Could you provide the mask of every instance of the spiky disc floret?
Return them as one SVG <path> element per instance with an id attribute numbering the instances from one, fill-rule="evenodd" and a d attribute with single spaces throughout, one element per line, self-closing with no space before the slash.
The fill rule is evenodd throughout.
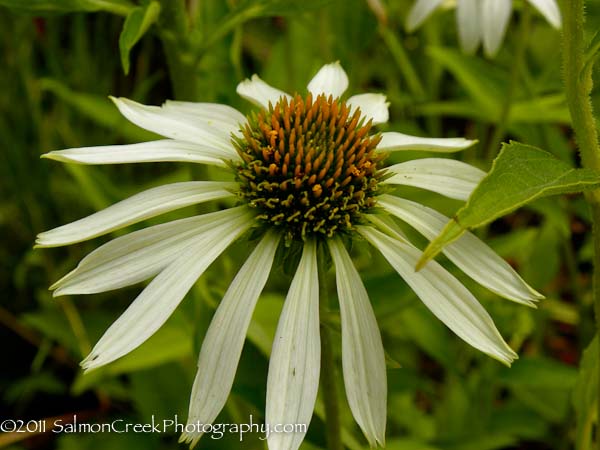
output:
<path id="1" fill-rule="evenodd" d="M 242 137 L 236 140 L 236 146 L 242 160 L 235 168 L 240 187 L 240 194 L 247 203 L 259 212 L 258 218 L 263 222 L 282 228 L 288 242 L 295 239 L 303 239 L 311 234 L 330 237 L 339 232 L 348 232 L 360 219 L 361 214 L 374 207 L 376 190 L 381 174 L 378 170 L 384 156 L 374 151 L 380 139 L 379 135 L 370 136 L 371 122 L 365 123 L 358 108 L 350 116 L 350 108 L 344 101 L 321 95 L 314 100 L 310 94 L 304 99 L 297 94 L 293 99 L 282 98 L 277 104 L 249 117 L 248 122 L 242 129 Z"/>

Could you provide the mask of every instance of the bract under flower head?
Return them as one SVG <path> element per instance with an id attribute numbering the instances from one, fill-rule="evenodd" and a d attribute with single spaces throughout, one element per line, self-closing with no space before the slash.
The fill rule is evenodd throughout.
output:
<path id="1" fill-rule="evenodd" d="M 370 136 L 372 121 L 366 121 L 359 108 L 352 108 L 343 100 L 322 94 L 313 99 L 312 93 L 303 98 L 298 95 L 291 99 L 282 97 L 276 104 L 251 116 L 242 130 L 242 137 L 236 140 L 237 149 L 242 161 L 235 166 L 241 196 L 259 212 L 257 218 L 267 224 L 279 227 L 283 230 L 287 242 L 312 235 L 332 237 L 335 233 L 349 231 L 360 219 L 361 214 L 374 207 L 378 181 L 383 175 L 378 169 L 386 154 L 375 152 L 381 135 Z"/>

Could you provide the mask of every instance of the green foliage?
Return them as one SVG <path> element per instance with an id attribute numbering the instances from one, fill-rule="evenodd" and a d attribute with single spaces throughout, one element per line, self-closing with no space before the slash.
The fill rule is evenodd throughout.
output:
<path id="1" fill-rule="evenodd" d="M 134 6 L 129 0 L 29 0 L 25 1 L 21 0 L 0 0 L 0 5 L 13 9 L 19 12 L 24 12 L 34 14 L 57 12 L 63 13 L 83 11 L 87 12 L 102 11 L 106 11 L 122 15 L 128 14 Z"/>
<path id="2" fill-rule="evenodd" d="M 439 253 L 443 247 L 457 239 L 468 230 L 480 227 L 537 199 L 548 196 L 582 192 L 600 187 L 600 174 L 590 169 L 576 169 L 541 149 L 515 142 L 503 146 L 490 171 L 473 192 L 468 201 L 430 244 L 426 250 L 420 263 L 421 265 Z"/>
<path id="3" fill-rule="evenodd" d="M 178 163 L 124 165 L 104 167 L 64 165 L 38 157 L 45 152 L 62 148 L 141 142 L 160 138 L 126 121 L 107 97 L 122 96 L 156 106 L 171 98 L 228 104 L 246 113 L 252 108 L 234 92 L 238 82 L 254 73 L 280 89 L 304 94 L 306 84 L 322 64 L 340 59 L 350 78 L 349 93 L 383 92 L 390 102 L 390 123 L 379 129 L 433 137 L 466 136 L 482 143 L 452 157 L 486 168 L 499 151 L 488 143 L 501 118 L 518 42 L 514 28 L 522 13 L 517 7 L 504 47 L 495 60 L 459 52 L 453 11 L 439 10 L 418 33 L 407 34 L 402 26 L 413 0 L 293 0 L 0 0 L 0 89 L 0 334 L 6 354 L 0 377 L 1 416 L 37 419 L 77 413 L 101 424 L 118 418 L 137 424 L 153 416 L 185 420 L 198 354 L 208 322 L 250 249 L 247 240 L 234 245 L 207 270 L 168 322 L 149 340 L 132 353 L 103 368 L 83 374 L 78 364 L 101 335 L 143 289 L 140 285 L 101 294 L 53 299 L 47 289 L 104 240 L 44 251 L 31 250 L 37 233 L 83 217 L 144 188 L 170 182 L 223 177 L 221 169 Z M 351 253 L 367 288 L 385 344 L 389 382 L 387 448 L 394 450 L 588 449 L 596 415 L 598 352 L 592 320 L 590 269 L 592 251 L 589 214 L 582 195 L 555 196 L 599 186 L 598 174 L 573 168 L 577 162 L 557 53 L 561 36 L 536 15 L 502 139 L 526 142 L 506 144 L 490 173 L 465 208 L 436 194 L 400 187 L 396 193 L 459 218 L 457 232 L 472 228 L 546 297 L 535 311 L 506 302 L 475 284 L 445 260 L 439 260 L 478 297 L 520 359 L 508 370 L 464 344 L 433 316 L 376 251 L 362 242 L 355 243 Z M 275 268 L 254 314 L 230 399 L 216 422 L 240 423 L 264 420 L 266 380 L 272 341 L 296 260 L 290 257 Z M 173 449 L 179 433 L 163 434 L 86 434 L 0 437 L 0 444 L 11 448 L 106 449 Z M 343 441 L 347 449 L 362 450 L 367 445 L 346 404 L 341 371 L 340 318 L 335 308 L 322 317 L 331 330 L 338 371 Z M 201 440 L 197 449 L 223 450 L 242 449 L 264 450 L 265 444 L 255 433 L 240 442 L 236 436 Z M 592 70 L 599 46 L 600 4 L 588 2 L 586 70 Z M 323 402 L 319 399 L 303 450 L 325 449 L 325 422 Z M 154 224 L 221 208 L 219 203 L 175 212 L 148 222 Z M 394 152 L 390 163 L 438 154 Z M 422 249 L 428 244 L 414 230 L 403 226 L 403 231 Z M 600 104 L 600 89 L 592 92 L 594 104 Z M 369 8 L 383 4 L 383 16 Z"/>
<path id="4" fill-rule="evenodd" d="M 139 41 L 153 23 L 157 22 L 160 12 L 160 4 L 156 1 L 151 1 L 145 5 L 132 9 L 129 13 L 125 21 L 119 40 L 119 45 L 121 60 L 125 74 L 129 74 L 130 63 L 129 58 L 129 54 L 134 45 Z"/>

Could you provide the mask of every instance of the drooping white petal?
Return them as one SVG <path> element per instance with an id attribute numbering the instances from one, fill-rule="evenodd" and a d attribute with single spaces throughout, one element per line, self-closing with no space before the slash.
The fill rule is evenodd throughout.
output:
<path id="1" fill-rule="evenodd" d="M 200 235 L 214 236 L 214 230 L 229 222 L 253 214 L 244 206 L 174 221 L 150 227 L 116 238 L 103 245 L 84 258 L 75 269 L 53 285 L 50 289 L 55 289 L 54 296 L 78 294 L 88 294 L 108 291 L 141 282 L 157 274 L 171 263 L 189 247 L 190 243 L 196 241 Z"/>
<path id="2" fill-rule="evenodd" d="M 316 248 L 316 242 L 312 240 L 305 243 L 302 257 L 291 285 L 279 320 L 273 344 L 268 373 L 265 422 L 273 429 L 277 424 L 304 424 L 308 427 L 312 416 L 318 389 L 320 366 L 319 293 Z M 268 450 L 297 450 L 306 433 L 297 431 L 289 433 L 272 433 L 268 438 Z"/>
<path id="3" fill-rule="evenodd" d="M 423 253 L 408 243 L 395 240 L 371 227 L 359 226 L 358 231 L 373 245 L 377 248 L 434 315 L 463 340 L 474 347 L 509 366 L 517 357 L 513 350 L 508 346 L 496 328 L 492 319 L 471 293 L 454 277 L 435 261 L 430 261 L 420 272 L 415 272 L 415 265 Z"/>
<path id="4" fill-rule="evenodd" d="M 377 150 L 386 152 L 410 150 L 419 150 L 446 153 L 450 153 L 460 151 L 472 146 L 478 141 L 462 138 L 427 138 L 412 136 L 396 132 L 385 132 L 381 134 L 381 140 L 377 147 Z"/>
<path id="5" fill-rule="evenodd" d="M 117 320 L 111 325 L 81 364 L 86 371 L 110 363 L 138 347 L 160 328 L 172 313 L 198 278 L 206 269 L 231 243 L 251 226 L 254 220 L 250 217 L 246 216 L 222 225 L 209 235 L 201 235 L 174 261 L 157 276 L 152 281 Z"/>
<path id="6" fill-rule="evenodd" d="M 486 55 L 493 57 L 497 53 L 504 38 L 509 21 L 512 9 L 512 0 L 479 0 L 483 3 L 481 4 L 482 12 L 482 24 L 483 42 Z"/>
<path id="7" fill-rule="evenodd" d="M 42 157 L 67 163 L 90 164 L 117 164 L 151 162 L 165 162 L 172 161 L 202 163 L 226 167 L 225 160 L 237 160 L 239 157 L 221 148 L 211 147 L 184 141 L 168 139 L 127 145 L 120 145 L 74 148 L 49 152 Z"/>
<path id="8" fill-rule="evenodd" d="M 366 118 L 367 121 L 371 119 L 373 124 L 380 124 L 388 122 L 389 118 L 389 102 L 387 102 L 386 96 L 382 94 L 370 93 L 365 94 L 361 94 L 350 97 L 346 102 L 353 110 L 356 108 L 360 108 L 362 116 Z"/>
<path id="9" fill-rule="evenodd" d="M 560 10 L 556 1 L 557 0 L 528 0 L 533 6 L 537 8 L 540 12 L 548 21 L 553 27 L 559 29 L 562 25 L 562 20 Z"/>
<path id="10" fill-rule="evenodd" d="M 347 89 L 349 81 L 346 73 L 338 61 L 323 66 L 311 80 L 308 85 L 308 91 L 315 97 L 322 94 L 329 96 L 331 95 L 334 99 L 340 97 Z"/>
<path id="11" fill-rule="evenodd" d="M 344 381 L 347 398 L 353 415 L 372 448 L 378 445 L 385 446 L 385 437 L 387 402 L 387 384 L 385 358 L 381 337 L 374 313 L 369 300 L 367 292 L 347 252 L 339 238 L 328 239 L 330 251 L 335 265 L 337 290 L 340 306 L 342 337 L 342 357 Z"/>
<path id="12" fill-rule="evenodd" d="M 210 111 L 206 112 L 206 117 L 200 118 L 192 114 L 183 114 L 177 108 L 169 107 L 168 103 L 161 107 L 144 105 L 128 99 L 111 97 L 121 113 L 130 121 L 140 127 L 166 137 L 173 139 L 187 141 L 220 148 L 235 154 L 235 150 L 231 142 L 232 124 L 230 120 L 221 120 L 216 116 L 211 116 Z M 201 108 L 202 104 L 198 104 L 197 109 Z"/>
<path id="13" fill-rule="evenodd" d="M 240 112 L 230 106 L 216 103 L 204 103 L 190 102 L 167 100 L 163 105 L 163 110 L 183 118 L 189 121 L 200 121 L 203 123 L 210 123 L 216 121 L 220 122 L 221 126 L 225 128 L 231 133 L 237 132 L 242 124 L 246 123 L 246 117 Z"/>
<path id="14" fill-rule="evenodd" d="M 252 75 L 252 77 L 239 83 L 236 90 L 241 97 L 263 108 L 268 109 L 269 104 L 275 105 L 283 96 L 289 100 L 291 97 L 284 92 L 269 85 L 256 75 Z"/>
<path id="15" fill-rule="evenodd" d="M 479 46 L 482 38 L 481 19 L 481 0 L 458 0 L 457 11 L 457 24 L 461 46 L 464 52 L 471 54 L 475 52 Z"/>
<path id="16" fill-rule="evenodd" d="M 467 200 L 474 189 L 486 174 L 478 168 L 462 162 L 450 159 L 432 158 L 424 158 L 397 164 L 385 169 L 394 175 L 384 181 L 384 183 L 406 185 L 426 189 L 457 200 Z"/>
<path id="17" fill-rule="evenodd" d="M 192 390 L 187 424 L 212 424 L 225 404 L 231 390 L 250 321 L 257 301 L 269 275 L 280 238 L 276 233 L 270 231 L 264 237 L 244 264 L 232 282 L 213 317 L 203 342 L 198 363 L 198 370 Z M 183 433 L 181 440 L 195 445 L 203 434 L 199 431 Z"/>
<path id="18" fill-rule="evenodd" d="M 207 201 L 229 197 L 234 195 L 227 189 L 235 189 L 236 183 L 226 182 L 195 181 L 175 183 L 154 188 L 144 191 L 84 218 L 39 234 L 36 241 L 38 247 L 51 247 L 72 244 L 93 238 L 146 219 L 177 209 Z"/>
<path id="19" fill-rule="evenodd" d="M 378 229 L 389 235 L 394 238 L 400 240 L 408 240 L 405 234 L 398 226 L 391 217 L 386 214 L 366 214 L 365 217 Z"/>
<path id="20" fill-rule="evenodd" d="M 535 306 L 534 302 L 544 297 L 526 283 L 509 264 L 500 257 L 486 244 L 468 231 L 459 239 L 444 247 L 443 251 L 449 259 L 474 280 L 499 295 L 510 300 L 530 306 Z M 388 195 L 383 195 L 378 198 L 378 204 L 394 215 L 412 226 L 430 240 L 434 239 L 448 222 L 448 218 L 432 209 L 411 201 Z"/>
<path id="21" fill-rule="evenodd" d="M 418 0 L 415 4 L 411 9 L 407 18 L 405 28 L 406 26 L 407 31 L 411 32 L 418 28 L 434 11 L 436 9 L 442 4 L 443 0 Z"/>

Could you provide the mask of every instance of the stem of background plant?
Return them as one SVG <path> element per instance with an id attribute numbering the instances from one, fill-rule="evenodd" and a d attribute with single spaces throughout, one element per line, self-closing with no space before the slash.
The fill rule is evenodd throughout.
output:
<path id="1" fill-rule="evenodd" d="M 341 428 L 338 397 L 337 392 L 336 368 L 333 350 L 331 332 L 328 325 L 322 320 L 328 313 L 330 302 L 330 298 L 328 288 L 328 274 L 324 269 L 320 274 L 319 278 L 320 294 L 321 324 L 320 328 L 321 334 L 321 385 L 325 410 L 325 419 L 327 446 L 328 450 L 343 450 L 341 439 Z M 320 262 L 319 267 L 325 268 L 330 266 L 325 262 L 326 246 L 321 246 L 321 251 L 319 255 Z"/>
<path id="2" fill-rule="evenodd" d="M 400 71 L 401 72 L 411 94 L 417 99 L 423 99 L 425 96 L 425 90 L 417 73 L 401 42 L 399 40 L 395 34 L 387 25 L 380 23 L 379 28 L 378 26 L 379 33 L 387 46 Z"/>
<path id="3" fill-rule="evenodd" d="M 161 6 L 161 14 L 159 23 L 160 35 L 165 53 L 171 81 L 175 97 L 179 100 L 197 101 L 197 81 L 195 73 L 196 61 L 190 51 L 189 34 L 190 25 L 188 20 L 185 0 L 160 0 Z"/>
<path id="4" fill-rule="evenodd" d="M 563 64 L 567 101 L 572 119 L 573 127 L 583 166 L 590 169 L 600 172 L 600 148 L 598 142 L 598 133 L 592 107 L 590 96 L 593 86 L 591 60 L 586 65 L 584 38 L 584 22 L 585 0 L 570 0 L 564 3 Z M 593 226 L 594 267 L 593 272 L 593 296 L 598 337 L 600 337 L 600 190 L 595 190 L 586 195 L 591 211 Z M 595 438 L 600 449 L 600 436 L 597 431 Z M 598 420 L 600 420 L 600 398 L 598 398 Z"/>
<path id="5" fill-rule="evenodd" d="M 491 138 L 490 138 L 486 154 L 487 160 L 491 162 L 494 159 L 498 152 L 502 141 L 505 136 L 507 130 L 512 104 L 519 79 L 519 74 L 525 63 L 525 59 L 531 23 L 531 10 L 526 2 L 524 2 L 520 23 L 519 34 L 517 38 L 517 42 L 513 64 L 511 65 L 509 83 L 501 110 Z"/>

